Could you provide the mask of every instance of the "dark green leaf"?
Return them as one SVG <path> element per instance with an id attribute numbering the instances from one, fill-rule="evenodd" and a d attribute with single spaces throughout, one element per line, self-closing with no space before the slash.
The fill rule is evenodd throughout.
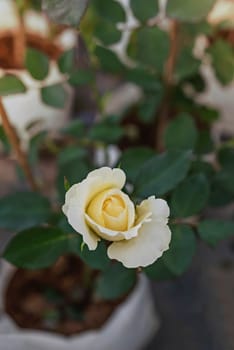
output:
<path id="1" fill-rule="evenodd" d="M 121 297 L 128 293 L 133 287 L 136 281 L 136 274 L 135 270 L 131 269 L 127 269 L 123 267 L 120 263 L 114 263 L 109 266 L 109 268 L 104 271 L 100 276 L 97 283 L 96 291 L 97 295 L 103 299 L 110 300 L 116 299 Z"/>
<path id="2" fill-rule="evenodd" d="M 153 264 L 143 269 L 143 270 L 149 278 L 159 281 L 162 281 L 174 278 L 175 276 L 175 274 L 174 274 L 168 269 L 163 261 L 163 258 L 160 258 Z"/>
<path id="3" fill-rule="evenodd" d="M 94 5 L 95 9 L 100 17 L 111 22 L 115 24 L 119 22 L 125 22 L 126 20 L 126 15 L 124 10 L 120 3 L 114 0 L 107 0 L 109 1 L 103 0 L 92 0 L 92 4 Z"/>
<path id="4" fill-rule="evenodd" d="M 122 36 L 122 32 L 118 30 L 118 29 L 115 24 L 116 23 L 113 23 L 108 20 L 102 19 L 101 21 L 96 24 L 95 31 L 95 37 L 99 39 L 103 44 L 107 46 L 119 42 Z"/>
<path id="5" fill-rule="evenodd" d="M 174 149 L 180 150 L 193 149 L 195 146 L 197 138 L 197 130 L 193 119 L 190 115 L 184 114 L 177 116 L 173 121 L 172 120 L 166 129 L 164 139 L 165 137 L 165 144 L 167 149 L 172 150 L 176 150 Z"/>
<path id="6" fill-rule="evenodd" d="M 49 219 L 50 213 L 51 208 L 48 200 L 40 194 L 31 192 L 19 192 L 4 197 L 0 199 L 0 227 L 11 230 L 15 230 L 19 231 L 30 227 L 44 223 Z"/>
<path id="7" fill-rule="evenodd" d="M 202 239 L 206 242 L 212 246 L 216 246 L 221 240 L 228 238 L 234 235 L 234 222 L 225 220 L 226 221 L 218 220 L 208 220 L 201 222 L 198 227 L 198 232 L 201 238 Z"/>
<path id="8" fill-rule="evenodd" d="M 18 94 L 26 92 L 26 88 L 22 81 L 17 77 L 13 75 L 9 74 L 7 74 L 0 78 L 0 96 L 5 96 L 14 94 Z"/>
<path id="9" fill-rule="evenodd" d="M 211 132 L 208 130 L 201 130 L 198 135 L 197 141 L 196 143 L 195 152 L 198 154 L 205 154 L 210 153 L 213 151 L 214 147 L 214 143 L 211 137 Z"/>
<path id="10" fill-rule="evenodd" d="M 93 269 L 101 270 L 105 270 L 108 266 L 110 263 L 110 261 L 107 255 L 107 249 L 104 241 L 101 241 L 98 245 L 97 249 L 93 251 L 90 251 L 86 245 L 85 245 L 83 249 L 80 253 L 79 255 L 82 260 Z"/>
<path id="11" fill-rule="evenodd" d="M 131 58 L 142 64 L 146 67 L 156 70 L 160 74 L 162 72 L 169 53 L 169 37 L 167 33 L 161 30 L 157 27 L 150 28 L 148 27 L 143 27 L 142 29 L 138 29 L 133 32 L 128 49 L 128 52 Z"/>
<path id="12" fill-rule="evenodd" d="M 49 72 L 49 63 L 50 65 L 49 58 L 45 54 L 38 50 L 33 48 L 28 48 L 26 53 L 25 64 L 26 68 L 33 78 L 37 80 L 44 80 L 47 76 Z"/>
<path id="13" fill-rule="evenodd" d="M 130 3 L 131 8 L 136 18 L 142 22 L 145 22 L 151 18 L 156 16 L 158 14 L 159 8 L 158 0 L 148 0 L 146 4 L 143 0 L 131 0 Z"/>
<path id="14" fill-rule="evenodd" d="M 108 49 L 97 45 L 94 53 L 96 56 L 102 69 L 105 71 L 113 73 L 122 73 L 125 71 L 125 67 L 121 61 L 119 59 L 115 53 Z"/>
<path id="15" fill-rule="evenodd" d="M 162 195 L 171 190 L 179 183 L 184 179 L 188 171 L 190 165 L 191 157 L 191 152 L 168 152 L 156 156 L 151 159 L 141 166 L 139 173 L 136 179 L 135 186 L 135 195 L 139 196 L 144 198 L 151 195 Z"/>
<path id="16" fill-rule="evenodd" d="M 145 162 L 151 158 L 155 155 L 155 153 L 152 149 L 144 147 L 137 147 L 135 148 L 129 149 L 123 152 L 123 153 L 119 161 L 121 167 L 125 172 L 127 176 L 127 180 L 133 182 L 135 181 L 140 169 L 142 163 Z"/>
<path id="17" fill-rule="evenodd" d="M 196 250 L 196 239 L 194 234 L 191 228 L 184 225 L 178 226 L 172 226 L 172 240 L 170 244 L 169 250 L 165 252 L 163 256 L 163 260 L 165 264 L 170 271 L 176 275 L 180 275 L 184 273 L 188 269 L 191 264 L 194 255 Z"/>
<path id="18" fill-rule="evenodd" d="M 203 174 L 197 174 L 188 178 L 178 186 L 172 195 L 171 204 L 171 208 L 173 216 L 180 217 L 188 217 L 196 214 L 204 208 L 208 201 L 209 195 L 209 184 L 206 178 Z"/>
<path id="19" fill-rule="evenodd" d="M 65 89 L 62 84 L 56 84 L 47 87 L 43 87 L 41 90 L 41 96 L 44 103 L 52 107 L 57 108 L 64 108 L 64 107 L 66 103 L 67 93 Z"/>
<path id="20" fill-rule="evenodd" d="M 30 269 L 39 269 L 48 267 L 54 263 L 59 257 L 69 251 L 69 243 L 70 239 L 75 241 L 77 235 L 75 234 L 69 236 L 61 231 L 60 229 L 56 228 L 46 227 L 48 228 L 36 227 L 21 232 L 16 235 L 11 241 L 4 252 L 3 257 L 8 261 L 18 267 Z"/>
<path id="21" fill-rule="evenodd" d="M 89 137 L 94 140 L 99 141 L 106 143 L 112 144 L 118 142 L 124 135 L 124 128 L 116 124 L 110 123 L 108 121 L 100 122 L 93 126 L 89 133 Z"/>
<path id="22" fill-rule="evenodd" d="M 63 133 L 70 135 L 74 137 L 80 138 L 85 136 L 85 126 L 83 121 L 79 119 L 75 119 L 77 120 L 72 120 L 69 124 L 65 126 L 62 130 Z"/>

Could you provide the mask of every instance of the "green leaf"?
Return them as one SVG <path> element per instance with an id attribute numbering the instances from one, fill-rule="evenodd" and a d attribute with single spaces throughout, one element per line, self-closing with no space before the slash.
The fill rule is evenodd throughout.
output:
<path id="1" fill-rule="evenodd" d="M 79 158 L 79 160 L 85 158 L 83 157 L 87 156 L 87 151 L 86 149 L 75 146 L 68 146 L 61 151 L 58 156 L 58 162 L 61 166 L 69 162 L 76 162 Z"/>
<path id="2" fill-rule="evenodd" d="M 202 210 L 206 205 L 208 201 L 209 197 L 209 184 L 206 178 L 203 174 L 196 174 L 188 178 L 178 186 L 172 195 L 171 203 L 171 207 L 172 215 L 176 217 L 188 217 L 196 214 Z"/>
<path id="3" fill-rule="evenodd" d="M 94 53 L 98 60 L 101 68 L 102 69 L 105 71 L 110 72 L 115 74 L 118 73 L 122 73 L 125 71 L 125 67 L 121 61 L 119 59 L 115 53 L 108 49 L 100 46 L 96 46 Z"/>
<path id="4" fill-rule="evenodd" d="M 182 274 L 188 269 L 192 262 L 192 260 L 196 250 L 196 239 L 194 234 L 191 228 L 184 225 L 172 226 L 172 239 L 170 245 L 169 250 L 165 252 L 163 256 L 163 260 L 168 269 L 174 274 L 178 276 Z"/>
<path id="5" fill-rule="evenodd" d="M 86 245 L 80 253 L 79 255 L 82 260 L 93 269 L 101 270 L 105 270 L 108 266 L 110 263 L 110 261 L 107 255 L 107 249 L 104 241 L 101 241 L 98 245 L 98 246 L 95 251 L 90 251 Z"/>
<path id="6" fill-rule="evenodd" d="M 74 62 L 74 58 L 75 54 L 74 49 L 69 49 L 71 50 L 66 51 L 60 56 L 58 60 L 58 64 L 59 68 L 62 73 L 70 73 L 73 67 Z"/>
<path id="7" fill-rule="evenodd" d="M 47 221 L 50 215 L 51 211 L 50 205 L 48 199 L 39 194 L 32 192 L 19 192 L 4 197 L 0 199 L 0 227 L 11 230 L 15 230 L 19 231 L 30 227 L 44 223 Z"/>
<path id="8" fill-rule="evenodd" d="M 62 84 L 57 84 L 53 85 L 49 85 L 51 86 L 44 87 L 41 89 L 41 93 L 42 101 L 46 104 L 52 107 L 57 108 L 64 108 L 64 107 L 66 103 L 67 93 L 65 89 Z"/>
<path id="9" fill-rule="evenodd" d="M 79 23 L 88 5 L 89 1 L 90 0 L 68 0 L 70 1 L 64 0 L 42 0 L 42 9 L 47 12 L 47 13 L 52 20 L 59 23 L 75 26 L 76 27 Z"/>
<path id="10" fill-rule="evenodd" d="M 80 119 L 75 119 L 77 120 L 73 120 L 61 130 L 64 133 L 70 135 L 74 137 L 81 138 L 85 136 L 85 127 L 84 122 Z"/>
<path id="11" fill-rule="evenodd" d="M 124 135 L 124 128 L 114 123 L 108 122 L 108 118 L 107 116 L 107 120 L 96 124 L 92 127 L 89 133 L 89 138 L 93 140 L 99 141 L 109 144 L 107 143 L 112 144 L 118 142 Z"/>
<path id="12" fill-rule="evenodd" d="M 234 176 L 234 149 L 230 147 L 224 147 L 220 149 L 218 153 L 218 159 L 219 163 L 223 169 L 224 168 L 227 171 L 229 171 L 233 173 Z"/>
<path id="13" fill-rule="evenodd" d="M 144 147 L 138 147 L 130 149 L 129 149 L 123 152 L 123 153 L 119 161 L 121 165 L 121 167 L 125 172 L 127 176 L 127 180 L 133 182 L 135 181 L 140 169 L 142 163 L 145 162 L 151 158 L 155 155 L 155 153 L 152 149 Z"/>
<path id="14" fill-rule="evenodd" d="M 146 69 L 145 69 L 139 67 L 135 68 L 127 69 L 126 74 L 126 80 L 131 82 L 141 87 L 147 92 L 154 92 L 152 93 L 159 95 L 157 94 L 162 95 L 162 90 L 163 88 L 161 82 L 157 76 L 151 72 L 150 72 Z M 154 96 L 156 100 L 157 100 L 157 96 Z"/>
<path id="15" fill-rule="evenodd" d="M 143 270 L 149 278 L 159 281 L 162 281 L 171 279 L 175 277 L 175 274 L 174 274 L 168 269 L 163 260 L 163 258 L 160 258 L 153 264 L 143 269 Z"/>
<path id="16" fill-rule="evenodd" d="M 143 198 L 152 195 L 162 195 L 173 189 L 179 183 L 184 179 L 188 171 L 190 165 L 191 159 L 191 153 L 187 151 L 188 152 L 167 152 L 163 154 L 157 155 L 148 161 L 141 167 L 135 183 L 135 189 L 134 194 Z"/>
<path id="17" fill-rule="evenodd" d="M 17 234 L 11 241 L 4 252 L 3 257 L 8 261 L 18 267 L 29 269 L 38 269 L 45 268 L 50 266 L 62 255 L 69 251 L 69 241 L 74 240 L 74 244 L 77 234 L 69 235 L 63 233 L 60 229 L 48 227 L 46 228 L 39 227 L 35 227 L 30 229 L 23 231 Z"/>
<path id="18" fill-rule="evenodd" d="M 30 139 L 30 143 L 28 157 L 31 165 L 34 166 L 35 166 L 38 161 L 39 154 L 40 148 L 45 140 L 46 136 L 48 135 L 47 131 L 41 131 Z"/>
<path id="19" fill-rule="evenodd" d="M 203 240 L 213 247 L 217 245 L 221 240 L 228 238 L 234 235 L 234 222 L 232 221 L 224 220 L 226 221 L 218 220 L 208 220 L 201 222 L 198 227 L 198 232 L 202 240 Z"/>
<path id="20" fill-rule="evenodd" d="M 136 282 L 136 274 L 135 270 L 131 269 L 127 269 L 123 267 L 120 263 L 114 263 L 109 266 L 109 268 L 104 271 L 100 276 L 97 282 L 96 292 L 97 296 L 103 299 L 107 300 L 111 300 L 119 298 L 127 294 L 133 287 Z"/>
<path id="21" fill-rule="evenodd" d="M 129 56 L 138 62 L 142 65 L 151 69 L 153 69 L 157 72 L 161 74 L 162 72 L 169 53 L 169 38 L 168 34 L 157 27 L 151 27 L 153 28 L 145 27 L 141 28 L 143 29 L 138 29 L 133 32 L 131 37 L 129 46 L 128 51 Z"/>
<path id="22" fill-rule="evenodd" d="M 76 86 L 76 87 L 84 85 L 87 85 L 93 82 L 95 77 L 94 76 L 93 72 L 89 70 L 82 69 L 78 69 L 78 70 L 72 72 L 70 76 L 69 83 L 72 85 Z"/>
<path id="23" fill-rule="evenodd" d="M 216 0 L 185 0 L 187 1 L 181 0 L 168 0 L 167 2 L 166 11 L 167 15 L 172 18 L 176 19 L 180 21 L 189 22 L 193 22 L 200 21 L 206 17 L 212 8 L 213 5 L 215 4 Z"/>
<path id="24" fill-rule="evenodd" d="M 125 22 L 126 20 L 126 15 L 124 10 L 120 3 L 114 0 L 107 0 L 109 1 L 103 0 L 92 0 L 92 3 L 99 16 L 103 19 L 107 20 L 113 23 L 114 24 L 121 22 Z"/>
<path id="25" fill-rule="evenodd" d="M 105 46 L 111 45 L 120 41 L 122 36 L 122 32 L 117 29 L 116 25 L 108 20 L 103 19 L 99 21 L 101 22 L 97 22 L 95 29 L 95 37 L 98 38 Z"/>
<path id="26" fill-rule="evenodd" d="M 139 109 L 138 114 L 139 112 L 139 119 L 143 122 L 147 124 L 148 124 L 152 123 L 155 119 L 155 116 L 160 106 L 163 96 L 163 91 L 161 90 L 155 95 L 156 94 L 151 94 L 145 97 L 138 107 Z"/>
<path id="27" fill-rule="evenodd" d="M 0 96 L 6 96 L 14 94 L 18 94 L 26 92 L 26 87 L 21 80 L 17 77 L 11 74 L 7 74 L 0 78 Z"/>
<path id="28" fill-rule="evenodd" d="M 45 54 L 38 50 L 33 48 L 28 48 L 26 53 L 25 64 L 26 68 L 33 78 L 37 80 L 43 80 L 48 76 L 49 70 L 49 63 L 50 65 L 49 58 Z"/>
<path id="29" fill-rule="evenodd" d="M 210 153 L 214 150 L 214 143 L 211 137 L 211 132 L 208 130 L 201 130 L 198 135 L 198 136 L 195 149 L 195 153 L 200 154 L 198 155 Z"/>
<path id="30" fill-rule="evenodd" d="M 139 21 L 144 22 L 148 21 L 150 18 L 154 17 L 158 14 L 159 10 L 159 7 L 158 0 L 148 0 L 146 4 L 143 0 L 131 0 L 130 3 L 130 5 L 134 15 Z"/>
<path id="31" fill-rule="evenodd" d="M 4 130 L 2 126 L 0 124 L 0 143 L 2 143 L 4 151 L 7 153 L 9 153 L 11 148 L 10 144 Z"/>
<path id="32" fill-rule="evenodd" d="M 70 146 L 65 149 L 59 154 L 58 159 L 58 173 L 56 183 L 57 181 L 57 186 L 61 200 L 64 201 L 65 190 L 64 189 L 64 176 L 71 186 L 85 178 L 88 173 L 91 169 L 87 161 L 87 153 L 85 149 L 74 146 Z"/>
<path id="33" fill-rule="evenodd" d="M 174 149 L 183 150 L 194 149 L 197 139 L 197 131 L 193 118 L 189 115 L 185 114 L 181 114 L 172 121 L 171 121 L 166 130 L 164 136 L 166 148 L 169 150 L 176 150 Z"/>
<path id="34" fill-rule="evenodd" d="M 221 39 L 217 40 L 216 40 L 214 44 L 209 48 L 208 52 L 209 52 L 211 56 L 214 69 L 217 77 L 220 82 L 224 85 L 226 85 L 232 82 L 234 78 L 234 50 L 232 46 L 228 42 Z"/>
<path id="35" fill-rule="evenodd" d="M 175 79 L 180 82 L 194 75 L 199 72 L 199 68 L 201 63 L 201 61 L 200 61 L 194 57 L 193 52 L 193 46 L 185 46 L 181 51 L 177 60 L 175 72 Z"/>

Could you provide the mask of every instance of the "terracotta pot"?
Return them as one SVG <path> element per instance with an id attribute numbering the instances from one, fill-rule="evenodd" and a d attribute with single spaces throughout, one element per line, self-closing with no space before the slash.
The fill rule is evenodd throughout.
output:
<path id="1" fill-rule="evenodd" d="M 153 301 L 148 280 L 143 275 L 139 280 L 135 288 L 125 301 L 116 308 L 112 315 L 101 329 L 93 331 L 88 331 L 68 338 L 40 331 L 20 330 L 3 310 L 3 297 L 6 286 L 15 269 L 8 264 L 4 262 L 0 274 L 0 314 L 0 350 L 58 350 L 89 350 L 93 349 L 98 350 L 139 350 L 146 345 L 157 331 L 160 325 L 159 318 L 156 312 Z"/>

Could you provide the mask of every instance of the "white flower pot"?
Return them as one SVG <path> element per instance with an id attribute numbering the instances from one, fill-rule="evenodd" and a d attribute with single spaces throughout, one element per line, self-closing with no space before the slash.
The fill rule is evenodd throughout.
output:
<path id="1" fill-rule="evenodd" d="M 117 307 L 113 314 L 101 329 L 93 331 L 88 331 L 78 335 L 67 338 L 61 336 L 39 331 L 20 330 L 7 315 L 3 312 L 3 298 L 5 287 L 12 273 L 12 269 L 9 265 L 4 263 L 0 275 L 0 309 L 2 313 L 0 320 L 0 350 L 95 350 L 141 350 L 151 339 L 158 329 L 160 324 L 158 316 L 156 312 L 150 289 L 148 280 L 142 275 L 138 283 L 133 291 L 125 301 L 121 305 Z"/>

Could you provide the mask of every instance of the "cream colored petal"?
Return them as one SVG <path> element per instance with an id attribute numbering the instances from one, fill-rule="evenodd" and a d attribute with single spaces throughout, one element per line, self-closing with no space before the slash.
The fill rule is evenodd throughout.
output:
<path id="1" fill-rule="evenodd" d="M 83 240 L 87 245 L 90 251 L 91 250 L 95 250 L 97 247 L 98 241 L 100 241 L 100 239 L 90 228 L 86 223 L 84 213 L 78 209 L 80 209 L 80 208 L 74 205 L 68 209 L 67 216 L 69 224 L 79 233 L 83 236 Z"/>
<path id="2" fill-rule="evenodd" d="M 142 215 L 142 213 L 149 212 L 153 213 L 152 214 L 152 220 L 156 221 L 163 224 L 167 224 L 169 215 L 170 215 L 170 210 L 168 205 L 166 201 L 162 199 L 157 199 L 153 196 L 152 196 L 142 202 L 137 208 L 137 211 L 138 215 Z"/>
<path id="3" fill-rule="evenodd" d="M 99 192 L 103 191 L 109 188 L 123 188 L 125 181 L 125 175 L 123 171 L 119 169 L 113 169 L 106 167 L 95 170 L 90 173 L 85 180 L 71 187 L 66 194 L 65 203 L 62 209 L 64 213 L 67 217 L 70 224 L 75 230 L 83 236 L 84 241 L 88 246 L 90 250 L 94 250 L 97 246 L 97 242 L 99 239 L 86 224 L 85 215 L 85 211 L 91 199 L 96 196 Z"/>
<path id="4" fill-rule="evenodd" d="M 104 227 L 100 225 L 95 222 L 86 214 L 86 219 L 88 224 L 97 235 L 108 241 L 114 241 L 129 240 L 137 236 L 140 229 L 142 225 L 150 221 L 150 213 L 148 213 L 143 216 L 142 216 L 140 221 L 138 221 L 136 225 L 126 231 L 114 231 Z"/>
<path id="5" fill-rule="evenodd" d="M 89 173 L 87 179 L 94 177 L 96 178 L 99 177 L 103 184 L 104 183 L 110 183 L 114 186 L 111 187 L 122 189 L 125 184 L 126 180 L 126 176 L 123 170 L 116 168 L 112 169 L 108 167 L 104 167 L 97 169 Z"/>
<path id="6" fill-rule="evenodd" d="M 162 256 L 163 252 L 169 248 L 169 244 L 171 239 L 171 231 L 167 225 L 163 225 L 154 221 L 146 223 L 140 228 L 138 236 L 134 238 L 127 241 L 123 241 L 117 242 L 112 243 L 108 249 L 108 255 L 110 259 L 114 259 L 120 261 L 125 267 L 130 268 L 145 267 L 150 265 Z"/>

